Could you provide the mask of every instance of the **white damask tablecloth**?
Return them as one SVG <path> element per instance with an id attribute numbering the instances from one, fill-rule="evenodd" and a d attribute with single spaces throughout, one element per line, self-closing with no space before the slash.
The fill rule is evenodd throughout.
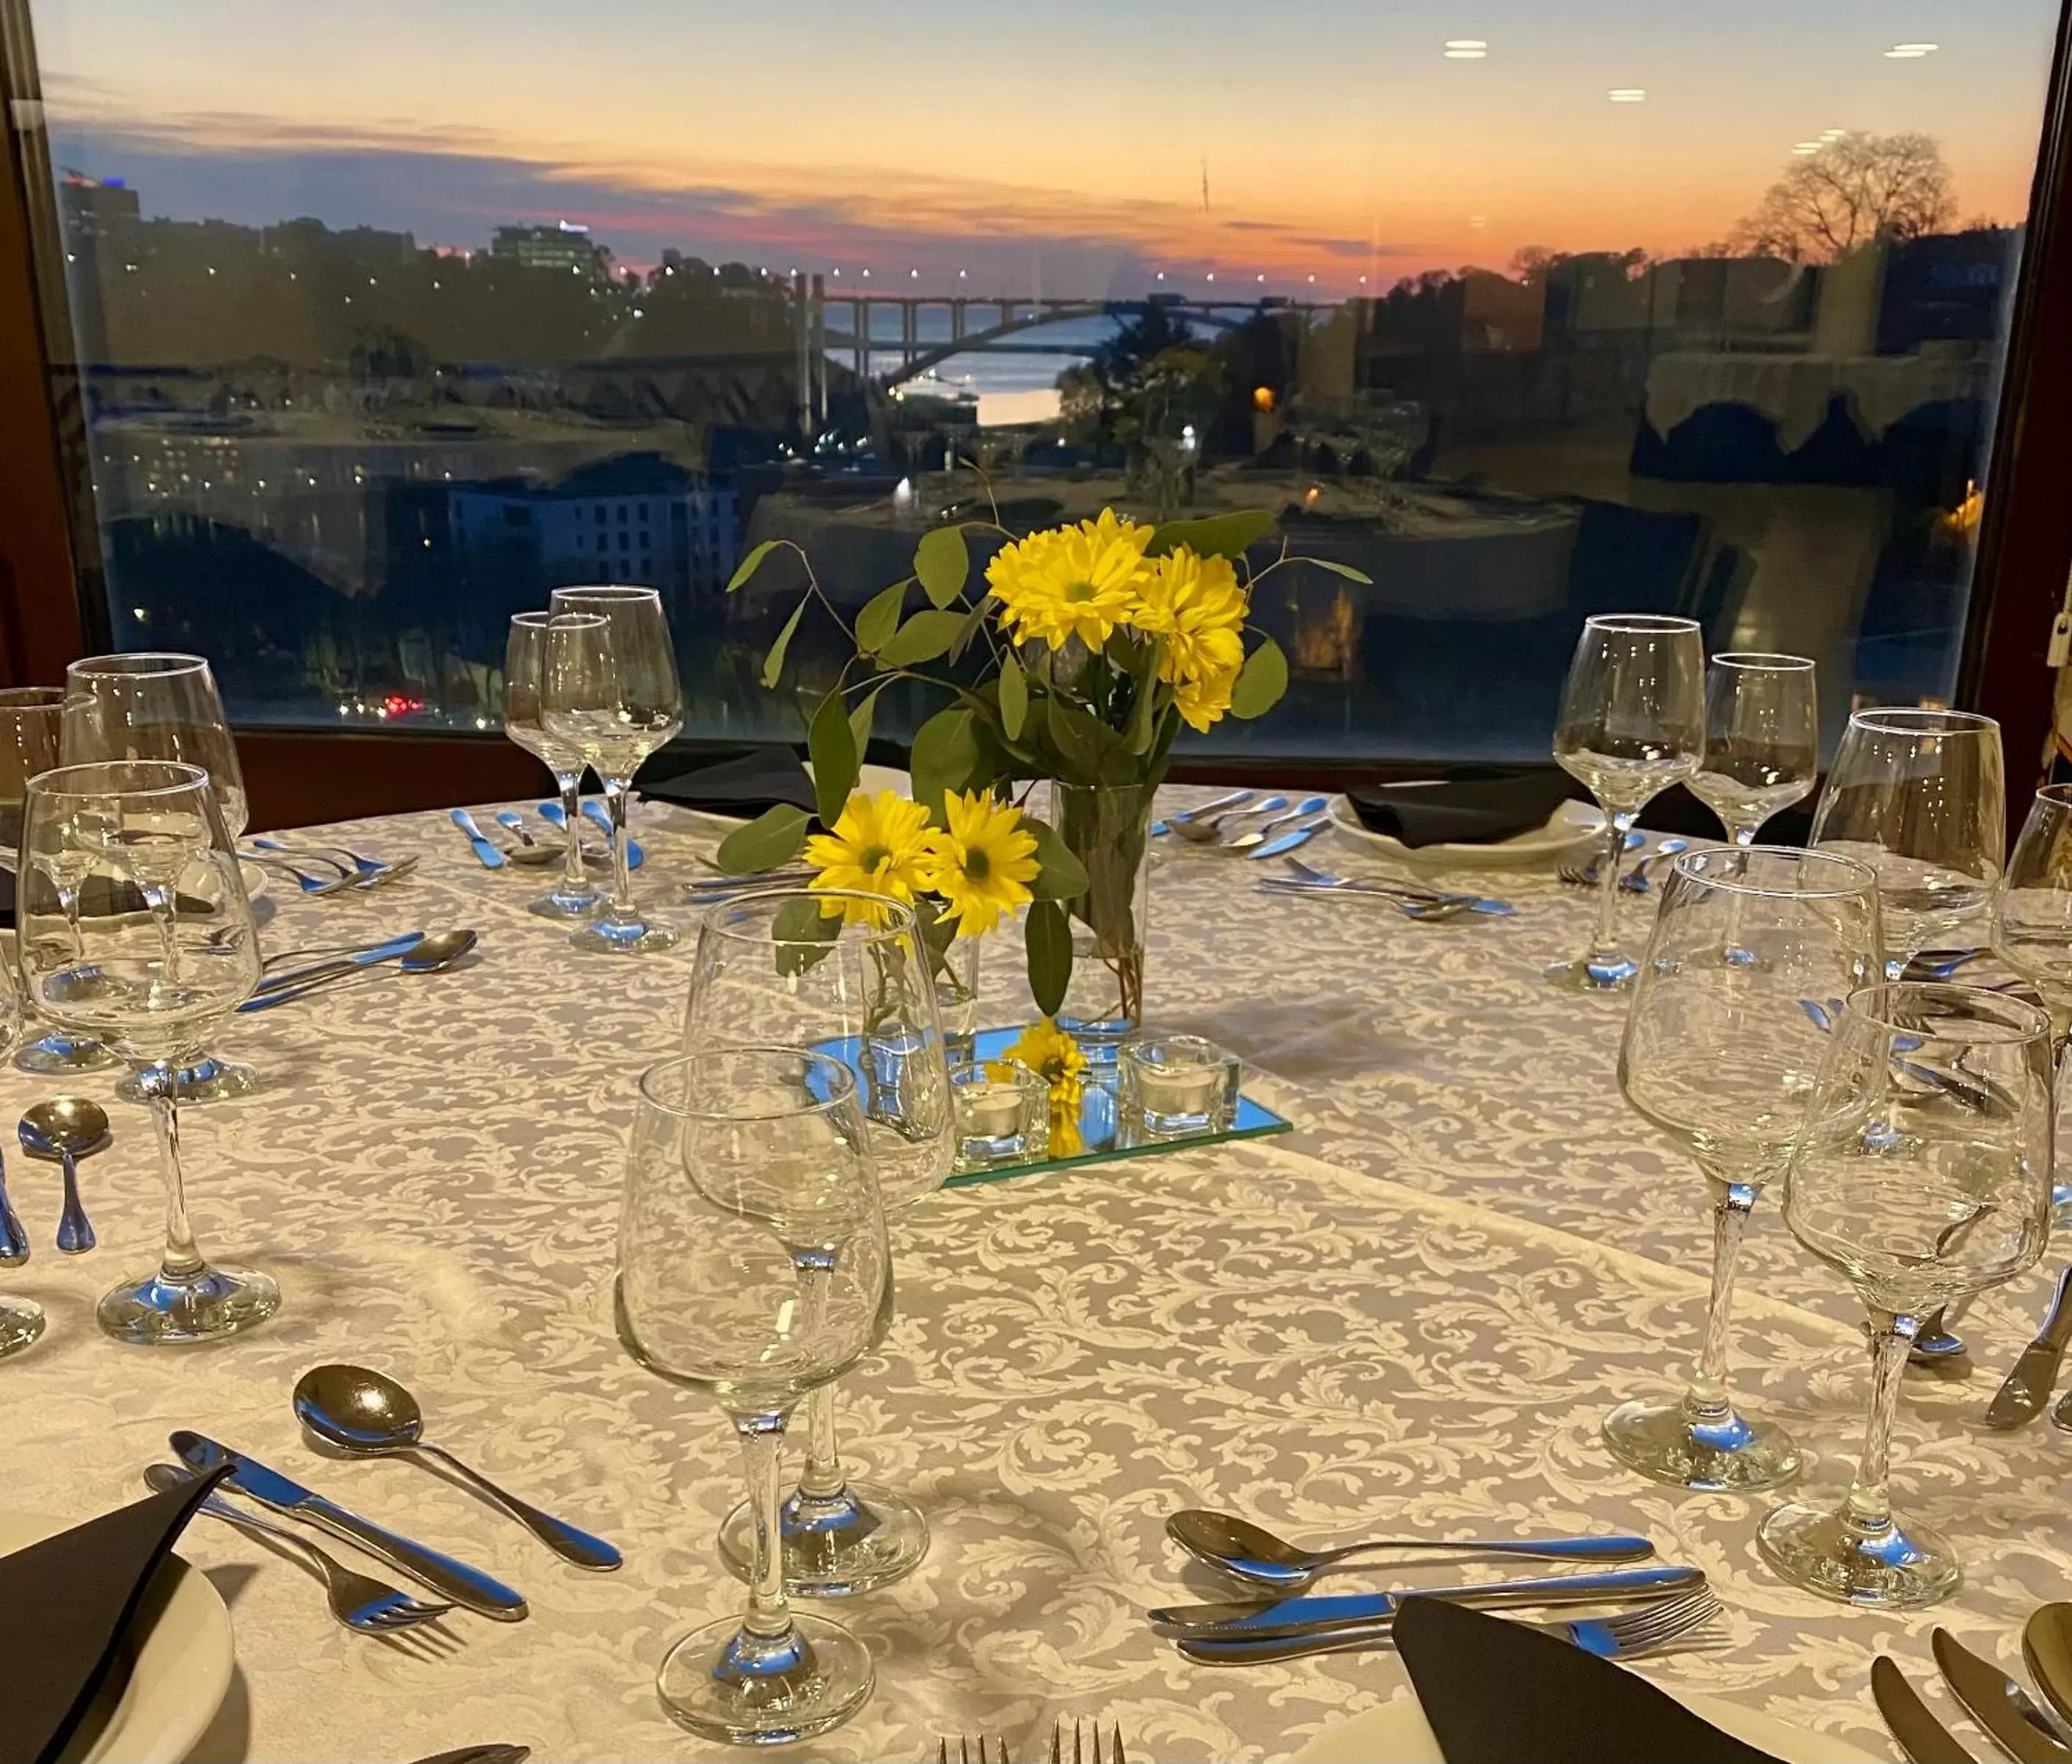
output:
<path id="1" fill-rule="evenodd" d="M 927 1507 L 935 1547 L 907 1582 L 840 1608 L 878 1657 L 878 1694 L 857 1721 L 795 1757 L 918 1760 L 940 1733 L 997 1729 L 1033 1758 L 1059 1713 L 1119 1721 L 1133 1759 L 1282 1758 L 1337 1717 L 1401 1693 L 1400 1667 L 1386 1651 L 1237 1671 L 1192 1666 L 1148 1632 L 1143 1608 L 1212 1591 L 1161 1537 L 1164 1515 L 1184 1504 L 1231 1507 L 1306 1537 L 1600 1526 L 1648 1532 L 1665 1557 L 1703 1566 L 1730 1606 L 1720 1643 L 1646 1669 L 1889 1750 L 1867 1695 L 1870 1655 L 1892 1650 L 1925 1682 L 1933 1622 L 2011 1662 L 2020 1619 L 2068 1588 L 2064 1434 L 1984 1433 L 1978 1413 L 2039 1309 L 2046 1269 L 1974 1314 L 1980 1376 L 1909 1387 L 1896 1470 L 1909 1509 L 1961 1541 L 1972 1572 L 1954 1603 L 1909 1619 L 1844 1612 L 1781 1588 L 1753 1554 L 1762 1501 L 1673 1494 L 1618 1470 L 1596 1442 L 1597 1418 L 1618 1398 L 1675 1385 L 1701 1319 L 1708 1228 L 1696 1177 L 1620 1103 L 1613 1075 L 1620 1006 L 1549 991 L 1538 970 L 1584 936 L 1589 902 L 1547 878 L 1492 877 L 1520 914 L 1424 925 L 1353 904 L 1260 898 L 1244 859 L 1168 849 L 1154 877 L 1150 998 L 1157 1025 L 1209 1033 L 1254 1063 L 1253 1088 L 1297 1122 L 1295 1137 L 942 1193 L 898 1222 L 898 1318 L 843 1397 L 851 1458 Z M 711 1539 L 738 1486 L 731 1439 L 716 1414 L 632 1365 L 613 1337 L 608 1300 L 622 1141 L 637 1071 L 676 1046 L 689 948 L 647 961 L 580 956 L 523 907 L 541 873 L 484 874 L 442 816 L 355 824 L 347 842 L 423 861 L 413 881 L 347 900 L 266 896 L 269 948 L 464 923 L 483 931 L 480 959 L 446 976 L 372 984 L 233 1022 L 220 1042 L 265 1075 L 257 1096 L 183 1120 L 204 1247 L 275 1272 L 287 1305 L 265 1330 L 211 1349 L 146 1353 L 109 1343 L 91 1319 L 97 1293 L 156 1252 L 158 1181 L 142 1112 L 117 1108 L 114 1149 L 84 1167 L 102 1248 L 72 1261 L 47 1248 L 58 1202 L 50 1167 L 14 1161 L 14 1194 L 39 1242 L 33 1262 L 4 1279 L 52 1314 L 45 1342 L 0 1367 L 6 1506 L 80 1517 L 131 1497 L 171 1428 L 190 1425 L 248 1449 L 520 1585 L 534 1614 L 516 1626 L 456 1618 L 438 1659 L 339 1630 L 304 1572 L 209 1520 L 184 1544 L 232 1606 L 239 1680 L 196 1758 L 209 1762 L 404 1759 L 467 1741 L 522 1740 L 541 1760 L 689 1758 L 702 1748 L 661 1717 L 651 1679 L 674 1635 L 739 1604 Z M 1807 1487 L 1838 1495 L 1858 1437 L 1865 1359 L 1847 1293 L 1792 1244 L 1770 1209 L 1751 1233 L 1737 1384 L 1815 1453 Z M 446 1481 L 408 1463 L 321 1461 L 299 1442 L 287 1395 L 301 1370 L 332 1358 L 381 1366 L 418 1392 L 436 1437 L 518 1492 L 622 1544 L 621 1573 L 582 1574 Z M 678 811 L 648 809 L 643 895 L 666 901 L 718 829 Z M 986 988 L 1003 1020 L 1017 999 L 1018 948 L 989 951 Z M 0 1120 L 51 1088 L 11 1071 L 0 1081 Z"/>

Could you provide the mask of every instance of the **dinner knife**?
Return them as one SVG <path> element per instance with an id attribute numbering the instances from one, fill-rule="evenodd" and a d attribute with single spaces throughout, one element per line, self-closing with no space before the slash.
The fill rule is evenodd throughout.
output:
<path id="1" fill-rule="evenodd" d="M 1971 1754 L 1930 1712 L 1896 1664 L 1887 1656 L 1881 1654 L 1873 1659 L 1871 1678 L 1873 1698 L 1889 1730 L 1913 1764 L 1978 1764 Z"/>
<path id="2" fill-rule="evenodd" d="M 1328 828 L 1330 824 L 1327 819 L 1309 822 L 1263 845 L 1248 854 L 1252 861 L 1281 855 L 1298 848 Z"/>
<path id="3" fill-rule="evenodd" d="M 491 1744 L 464 1747 L 438 1754 L 417 1761 L 417 1764 L 523 1764 L 530 1756 L 530 1748 L 523 1745 Z"/>
<path id="4" fill-rule="evenodd" d="M 2072 1750 L 2057 1737 L 2049 1720 L 2025 1689 L 1995 1666 L 1962 1645 L 1947 1630 L 1938 1626 L 1931 1632 L 1931 1650 L 1946 1682 L 1969 1714 L 2016 1764 L 2072 1764 Z"/>
<path id="5" fill-rule="evenodd" d="M 1180 1636 L 1285 1636 L 1321 1632 L 1349 1625 L 1367 1624 L 1396 1615 L 1404 1599 L 1413 1595 L 1490 1608 L 1595 1602 L 1630 1596 L 1667 1597 L 1705 1585 L 1705 1575 L 1694 1567 L 1658 1565 L 1593 1574 L 1490 1581 L 1443 1589 L 1414 1589 L 1399 1593 L 1310 1596 L 1278 1600 L 1207 1603 L 1153 1610 L 1147 1615 L 1161 1634 Z"/>
<path id="6" fill-rule="evenodd" d="M 581 812 L 606 835 L 608 842 L 616 837 L 616 832 L 609 812 L 604 804 L 594 799 L 584 799 L 580 804 Z M 639 843 L 629 832 L 627 837 L 627 854 L 629 870 L 639 868 L 644 861 L 644 852 Z"/>
<path id="7" fill-rule="evenodd" d="M 509 1622 L 522 1620 L 528 1613 L 524 1595 L 477 1569 L 389 1531 L 330 1501 L 255 1460 L 190 1430 L 181 1429 L 170 1434 L 171 1449 L 193 1470 L 202 1473 L 226 1464 L 232 1467 L 227 1484 L 264 1506 L 302 1519 L 352 1544 L 451 1600 L 487 1617 Z"/>
<path id="8" fill-rule="evenodd" d="M 469 841 L 479 861 L 487 868 L 493 870 L 503 868 L 507 861 L 503 852 L 484 835 L 467 810 L 457 808 L 450 812 L 450 819 Z"/>
<path id="9" fill-rule="evenodd" d="M 2011 1429 L 2028 1424 L 2049 1403 L 2065 1353 L 2072 1343 L 2072 1266 L 2068 1266 L 2060 1277 L 2049 1310 L 2037 1336 L 2026 1347 L 1990 1404 L 1985 1416 L 1986 1425 L 1996 1429 Z"/>

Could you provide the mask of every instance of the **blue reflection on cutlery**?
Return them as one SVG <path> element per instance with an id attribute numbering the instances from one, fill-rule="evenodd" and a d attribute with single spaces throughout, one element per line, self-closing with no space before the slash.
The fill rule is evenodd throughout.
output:
<path id="1" fill-rule="evenodd" d="M 604 804 L 594 799 L 583 799 L 580 804 L 582 813 L 605 834 L 608 841 L 615 837 L 615 831 L 609 812 Z M 628 869 L 638 869 L 644 860 L 644 853 L 639 842 L 629 833 L 626 838 Z"/>
<path id="2" fill-rule="evenodd" d="M 254 989 L 254 996 L 259 996 L 302 983 L 319 974 L 343 971 L 346 967 L 376 964 L 408 952 L 423 940 L 426 934 L 421 931 L 413 931 L 360 951 L 291 970 L 282 970 L 267 975 Z"/>
<path id="3" fill-rule="evenodd" d="M 504 853 L 482 831 L 467 810 L 456 808 L 450 812 L 450 817 L 453 823 L 468 839 L 478 859 L 486 868 L 495 870 L 504 867 L 506 861 Z"/>

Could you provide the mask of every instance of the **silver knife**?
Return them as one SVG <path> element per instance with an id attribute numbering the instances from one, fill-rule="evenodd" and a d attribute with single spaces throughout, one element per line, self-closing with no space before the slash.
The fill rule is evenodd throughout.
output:
<path id="1" fill-rule="evenodd" d="M 1945 1680 L 1966 1710 L 2016 1764 L 2072 1764 L 2072 1750 L 2056 1737 L 2047 1718 L 2025 1689 L 1995 1666 L 1965 1647 L 1939 1626 L 1931 1632 L 1931 1649 Z"/>
<path id="2" fill-rule="evenodd" d="M 442 1752 L 417 1761 L 417 1764 L 523 1764 L 531 1756 L 529 1746 L 513 1744 L 485 1744 Z"/>
<path id="3" fill-rule="evenodd" d="M 2040 1333 L 2023 1351 L 1985 1413 L 1986 1425 L 1996 1429 L 2011 1429 L 2028 1424 L 2049 1404 L 2067 1347 L 2072 1345 L 2072 1266 L 2068 1266 L 2061 1277 Z"/>
<path id="4" fill-rule="evenodd" d="M 581 812 L 606 835 L 608 842 L 615 837 L 615 831 L 608 811 L 604 805 L 593 798 L 583 800 L 580 804 Z M 644 852 L 639 843 L 629 832 L 627 837 L 627 855 L 629 870 L 639 868 L 644 861 Z"/>
<path id="5" fill-rule="evenodd" d="M 1330 827 L 1330 820 L 1326 818 L 1309 822 L 1263 845 L 1248 854 L 1252 861 L 1280 855 L 1298 848 Z"/>
<path id="6" fill-rule="evenodd" d="M 502 851 L 484 835 L 467 810 L 456 808 L 450 812 L 450 817 L 453 823 L 468 839 L 479 861 L 487 868 L 493 870 L 503 868 L 507 861 Z"/>
<path id="7" fill-rule="evenodd" d="M 1978 1764 L 1971 1754 L 1931 1713 L 1895 1663 L 1886 1655 L 1880 1655 L 1873 1660 L 1871 1674 L 1872 1692 L 1883 1719 L 1912 1764 Z"/>
<path id="8" fill-rule="evenodd" d="M 224 1463 L 232 1466 L 227 1484 L 262 1505 L 306 1521 L 347 1541 L 466 1607 L 499 1621 L 517 1622 L 528 1615 L 524 1595 L 479 1569 L 387 1530 L 335 1504 L 257 1461 L 191 1431 L 182 1429 L 170 1434 L 171 1447 L 190 1468 L 203 1473 Z"/>

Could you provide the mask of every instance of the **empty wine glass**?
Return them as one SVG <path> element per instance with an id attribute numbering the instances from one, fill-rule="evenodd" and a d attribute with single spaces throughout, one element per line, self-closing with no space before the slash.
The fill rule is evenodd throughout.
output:
<path id="1" fill-rule="evenodd" d="M 1584 957 L 1548 969 L 1548 978 L 1567 988 L 1589 991 L 1621 990 L 1630 983 L 1637 968 L 1617 947 L 1616 908 L 1624 844 L 1641 808 L 1663 790 L 1694 775 L 1704 750 L 1704 653 L 1700 627 L 1688 619 L 1646 615 L 1606 615 L 1587 619 L 1564 685 L 1554 744 L 1556 763 L 1588 787 L 1607 815 L 1607 845 L 1601 861 L 1598 909 L 1591 949 Z"/>
<path id="2" fill-rule="evenodd" d="M 30 780 L 26 796 L 17 917 L 22 970 L 40 1013 L 64 1028 L 103 1038 L 133 1067 L 150 1108 L 167 1194 L 165 1252 L 158 1270 L 109 1292 L 97 1309 L 101 1327 L 117 1339 L 138 1344 L 191 1342 L 229 1334 L 269 1317 L 280 1302 L 278 1286 L 267 1275 L 212 1266 L 201 1256 L 188 1221 L 179 1149 L 177 1071 L 192 1065 L 210 1029 L 253 992 L 261 971 L 251 913 L 232 844 L 206 773 L 193 766 L 154 759 L 64 766 Z M 60 900 L 59 874 L 72 878 L 72 907 Z"/>
<path id="3" fill-rule="evenodd" d="M 731 1743 L 777 1744 L 820 1734 L 854 1714 L 870 1695 L 874 1672 L 869 1649 L 840 1625 L 788 1609 L 777 1545 L 779 1456 L 788 1417 L 801 1397 L 841 1374 L 882 1339 L 890 1316 L 891 1288 L 882 1204 L 871 1172 L 855 1081 L 844 1063 L 799 1049 L 764 1047 L 709 1051 L 655 1065 L 642 1077 L 620 1218 L 615 1313 L 620 1340 L 640 1363 L 672 1382 L 712 1398 L 732 1421 L 740 1441 L 754 1521 L 754 1560 L 746 1615 L 696 1630 L 672 1646 L 658 1674 L 657 1689 L 668 1713 L 695 1733 Z"/>
<path id="4" fill-rule="evenodd" d="M 1877 885 L 1866 866 L 1827 854 L 1757 845 L 1688 853 L 1675 859 L 1630 1009 L 1618 1062 L 1621 1089 L 1636 1112 L 1679 1141 L 1696 1161 L 1712 1200 L 1714 1252 L 1710 1310 L 1698 1363 L 1681 1400 L 1631 1400 L 1614 1409 L 1603 1425 L 1606 1444 L 1623 1464 L 1655 1480 L 1692 1488 L 1746 1490 L 1774 1486 L 1796 1472 L 1800 1453 L 1783 1431 L 1737 1411 L 1726 1384 L 1729 1317 L 1737 1256 L 1749 1214 L 1768 1181 L 1782 1171 L 1827 1046 L 1830 1001 L 1839 1001 L 1881 972 Z M 1745 964 L 1722 963 L 1718 953 L 1729 939 L 1750 954 Z"/>
<path id="5" fill-rule="evenodd" d="M 657 591 L 649 588 L 598 586 L 554 590 L 551 598 L 553 611 L 600 614 L 604 624 L 555 624 L 547 631 L 541 690 L 541 723 L 549 738 L 597 772 L 603 787 L 613 826 L 614 889 L 612 900 L 574 932 L 571 940 L 579 949 L 631 954 L 666 948 L 678 940 L 675 927 L 640 916 L 632 901 L 626 830 L 631 777 L 647 756 L 674 737 L 683 724 L 682 695 L 668 624 Z"/>
<path id="6" fill-rule="evenodd" d="M 2008 862 L 1999 894 L 1994 943 L 2002 959 L 2034 985 L 2052 1021 L 2058 1063 L 2062 1067 L 2068 1036 L 2072 1036 L 2072 785 L 2053 784 L 2037 791 Z M 2052 1203 L 2054 1227 L 2072 1223 L 2072 1183 L 2054 1179 Z"/>
<path id="7" fill-rule="evenodd" d="M 2053 1147 L 2051 1033 L 2046 1013 L 2029 1002 L 1989 990 L 1930 982 L 1869 986 L 1850 997 L 1840 1014 L 1784 1181 L 1784 1219 L 1799 1242 L 1848 1278 L 1869 1312 L 1873 1374 L 1864 1450 L 1858 1472 L 1839 1509 L 1796 1502 L 1770 1512 L 1758 1533 L 1760 1553 L 1789 1582 L 1823 1596 L 1860 1606 L 1899 1608 L 1934 1602 L 1957 1586 L 1962 1567 L 1951 1544 L 1935 1532 L 1894 1517 L 1887 1489 L 1889 1448 L 1904 1366 L 1925 1313 L 2005 1282 L 2036 1263 L 2046 1243 Z"/>
<path id="8" fill-rule="evenodd" d="M 101 761 L 159 760 L 194 765 L 205 772 L 233 848 L 246 829 L 249 804 L 235 743 L 209 664 L 200 656 L 175 652 L 140 652 L 87 657 L 68 665 L 60 758 L 66 766 Z M 181 1103 L 205 1104 L 245 1096 L 257 1084 L 253 1068 L 195 1049 L 192 1060 L 175 1075 Z M 134 1073 L 117 1085 L 117 1095 L 133 1103 L 147 1100 Z"/>
<path id="9" fill-rule="evenodd" d="M 935 1190 L 952 1171 L 954 1157 L 953 1100 L 929 954 L 912 908 L 878 895 L 832 890 L 769 890 L 709 908 L 700 927 L 684 1030 L 685 1052 L 771 1040 L 813 1047 L 849 1068 L 859 1096 L 875 1175 L 890 1215 Z M 781 1509 L 783 1569 L 788 1592 L 832 1597 L 886 1585 L 919 1566 L 930 1544 L 925 1516 L 911 1500 L 872 1482 L 851 1482 L 839 1457 L 833 1385 L 809 1398 L 808 1452 L 800 1482 Z M 744 1506 L 731 1513 L 720 1531 L 722 1555 L 738 1573 L 747 1573 L 753 1551 L 752 1513 Z"/>
<path id="10" fill-rule="evenodd" d="M 507 644 L 504 676 L 504 730 L 509 739 L 541 760 L 554 775 L 561 798 L 566 840 L 561 878 L 552 890 L 531 902 L 528 910 L 543 917 L 566 919 L 586 919 L 605 898 L 589 880 L 582 853 L 580 792 L 585 764 L 581 756 L 547 731 L 541 718 L 541 685 L 548 630 L 555 623 L 570 629 L 585 620 L 604 626 L 604 615 L 591 613 L 526 611 L 512 615 Z"/>
<path id="11" fill-rule="evenodd" d="M 1892 708 L 1857 711 L 1851 717 L 1815 811 L 1808 843 L 1867 862 L 1878 875 L 1889 976 L 1897 979 L 1908 961 L 1926 948 L 1967 940 L 1975 944 L 1988 940 L 1987 910 L 2001 874 L 2005 834 L 2003 760 L 1999 725 L 1991 718 L 1962 711 Z"/>
<path id="12" fill-rule="evenodd" d="M 1758 652 L 1729 652 L 1712 656 L 1707 675 L 1705 751 L 1690 791 L 1719 817 L 1729 841 L 1742 846 L 1753 845 L 1766 820 L 1812 792 L 1817 775 L 1819 735 L 1815 662 L 1800 656 Z"/>

